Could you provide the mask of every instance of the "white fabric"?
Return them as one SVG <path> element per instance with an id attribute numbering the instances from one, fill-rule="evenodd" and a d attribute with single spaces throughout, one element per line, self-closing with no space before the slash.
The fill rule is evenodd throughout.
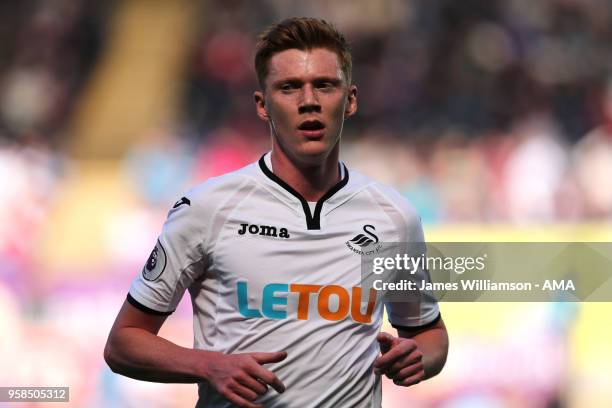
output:
<path id="1" fill-rule="evenodd" d="M 349 182 L 322 204 L 319 229 L 308 229 L 301 201 L 263 172 L 257 162 L 242 169 L 210 180 L 189 191 L 186 197 L 191 203 L 176 206 L 170 211 L 159 240 L 166 259 L 160 259 L 156 269 L 164 266 L 163 273 L 150 281 L 141 274 L 131 284 L 130 295 L 143 306 L 159 312 L 174 311 L 186 288 L 190 293 L 194 310 L 194 347 L 228 353 L 287 351 L 288 357 L 283 362 L 266 365 L 286 386 L 285 393 L 279 394 L 271 388 L 258 402 L 267 407 L 378 407 L 382 404 L 380 377 L 373 373 L 372 364 L 379 352 L 376 336 L 382 324 L 383 304 L 377 297 L 370 317 L 367 316 L 368 293 L 362 293 L 356 309 L 351 302 L 360 281 L 360 256 L 347 247 L 347 242 L 364 231 L 364 224 L 373 225 L 379 242 L 423 241 L 422 226 L 412 207 L 395 191 L 353 171 L 348 171 Z M 432 300 L 423 302 L 418 310 L 404 310 L 400 304 L 387 305 L 392 323 L 405 326 L 421 326 L 434 320 L 439 313 L 437 304 Z M 198 407 L 228 407 L 233 406 L 205 382 L 199 385 Z M 321 285 L 308 296 L 292 288 L 292 284 Z M 264 288 L 271 284 L 287 285 L 284 291 L 273 291 L 264 296 Z M 261 234 L 262 226 L 275 227 L 277 236 Z M 241 224 L 256 225 L 259 232 L 253 235 Z M 289 238 L 281 238 L 281 228 L 285 228 Z M 297 312 L 301 298 L 301 317 Z"/>

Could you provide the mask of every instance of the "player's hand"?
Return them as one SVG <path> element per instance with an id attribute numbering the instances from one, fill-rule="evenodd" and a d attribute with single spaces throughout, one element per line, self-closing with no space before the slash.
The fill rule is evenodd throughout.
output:
<path id="1" fill-rule="evenodd" d="M 264 368 L 261 364 L 280 362 L 287 357 L 287 352 L 258 352 L 238 354 L 225 354 L 217 352 L 209 352 L 203 377 L 221 394 L 234 404 L 240 407 L 253 408 L 262 407 L 253 402 L 260 396 L 266 393 L 269 385 L 280 393 L 284 392 L 285 387 L 275 374 Z"/>
<path id="2" fill-rule="evenodd" d="M 414 340 L 405 338 L 398 338 L 386 333 L 378 333 L 377 339 L 380 345 L 381 355 L 376 358 L 373 365 L 376 374 L 384 374 L 389 378 L 397 385 L 406 386 L 410 386 L 418 383 L 425 378 L 424 366 L 422 360 L 422 354 Z"/>

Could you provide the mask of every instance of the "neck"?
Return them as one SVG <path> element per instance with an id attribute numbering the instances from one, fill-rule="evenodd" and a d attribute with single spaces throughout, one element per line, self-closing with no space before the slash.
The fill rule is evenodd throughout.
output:
<path id="1" fill-rule="evenodd" d="M 337 144 L 326 158 L 319 162 L 304 164 L 292 159 L 285 154 L 279 146 L 273 146 L 271 158 L 274 173 L 293 188 L 308 201 L 317 201 L 329 190 L 340 181 L 339 164 L 339 149 Z"/>

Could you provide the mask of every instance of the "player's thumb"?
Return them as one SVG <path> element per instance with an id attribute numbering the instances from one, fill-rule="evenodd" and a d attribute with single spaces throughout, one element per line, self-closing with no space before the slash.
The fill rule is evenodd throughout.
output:
<path id="1" fill-rule="evenodd" d="M 251 353 L 252 357 L 260 364 L 263 364 L 279 362 L 283 360 L 287 357 L 287 352 L 283 351 L 279 352 L 257 352 Z"/>
<path id="2" fill-rule="evenodd" d="M 394 340 L 393 336 L 387 333 L 382 332 L 377 335 L 377 340 L 379 343 L 381 351 L 383 354 L 387 352 L 391 347 Z"/>

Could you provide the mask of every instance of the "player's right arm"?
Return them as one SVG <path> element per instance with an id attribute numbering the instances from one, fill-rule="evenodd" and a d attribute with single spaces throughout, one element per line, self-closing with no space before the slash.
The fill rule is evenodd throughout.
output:
<path id="1" fill-rule="evenodd" d="M 226 354 L 210 351 L 192 349 L 179 346 L 157 335 L 167 316 L 147 314 L 125 301 L 111 330 L 104 352 L 104 358 L 113 372 L 139 380 L 169 383 L 190 383 L 206 381 L 229 400 L 238 406 L 251 407 L 259 406 L 251 402 L 259 396 L 267 393 L 267 383 L 279 392 L 284 392 L 284 386 L 274 374 L 264 368 L 262 364 L 282 361 L 286 356 L 286 352 L 263 353 Z"/>
<path id="2" fill-rule="evenodd" d="M 150 314 L 141 311 L 125 301 L 115 321 L 108 338 L 104 352 L 105 360 L 113 372 L 127 376 L 135 379 L 158 382 L 177 382 L 190 383 L 202 381 L 202 373 L 195 363 L 197 361 L 196 350 L 184 348 L 162 338 L 157 335 L 167 316 Z"/>
<path id="3" fill-rule="evenodd" d="M 206 381 L 235 405 L 247 407 L 258 406 L 250 402 L 267 391 L 268 384 L 279 392 L 284 392 L 284 386 L 274 374 L 261 365 L 286 359 L 286 353 L 260 353 L 226 354 L 218 352 L 181 347 L 159 336 L 158 333 L 167 316 L 175 310 L 186 289 L 195 281 L 204 277 L 207 261 L 207 251 L 213 236 L 209 230 L 216 200 L 208 189 L 205 200 L 198 200 L 196 196 L 190 195 L 179 200 L 170 211 L 155 247 L 142 271 L 133 281 L 128 296 L 122 307 L 110 332 L 104 352 L 104 358 L 113 372 L 144 381 L 192 383 Z"/>

